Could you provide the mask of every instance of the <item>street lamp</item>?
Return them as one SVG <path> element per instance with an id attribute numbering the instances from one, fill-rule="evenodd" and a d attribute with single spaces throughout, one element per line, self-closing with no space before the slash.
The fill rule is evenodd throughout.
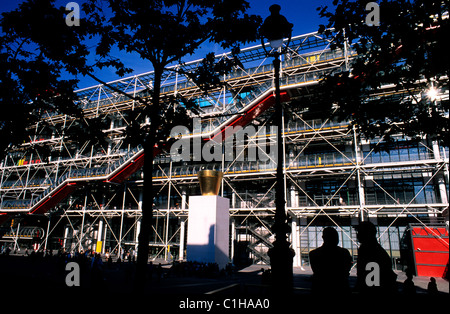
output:
<path id="1" fill-rule="evenodd" d="M 263 24 L 260 29 L 261 40 L 263 48 L 269 56 L 273 55 L 274 57 L 276 53 L 283 53 L 286 51 L 277 52 L 282 46 L 285 37 L 286 38 L 291 39 L 292 30 L 293 24 L 288 22 L 284 16 L 279 13 L 281 8 L 278 4 L 274 4 L 269 8 L 271 15 L 265 19 Z M 271 47 L 275 50 L 274 55 L 267 51 L 264 42 L 264 38 L 268 39 Z"/>
<path id="2" fill-rule="evenodd" d="M 292 289 L 293 271 L 293 258 L 295 254 L 290 247 L 290 243 L 287 240 L 287 235 L 290 231 L 285 210 L 285 190 L 283 174 L 284 162 L 284 154 L 282 145 L 283 113 L 283 109 L 281 104 L 280 87 L 280 56 L 285 53 L 289 44 L 291 37 L 293 24 L 289 23 L 284 16 L 280 15 L 281 6 L 275 4 L 269 7 L 271 15 L 266 18 L 260 29 L 261 41 L 263 47 L 268 57 L 274 57 L 273 61 L 275 78 L 275 123 L 278 127 L 277 138 L 277 170 L 276 175 L 275 198 L 276 209 L 275 216 L 275 221 L 272 229 L 275 235 L 275 240 L 272 248 L 268 251 L 272 272 L 272 283 L 274 292 L 281 293 L 286 292 Z M 268 51 L 264 42 L 264 38 L 268 40 L 272 50 Z M 288 42 L 283 50 L 283 40 L 288 36 Z"/>

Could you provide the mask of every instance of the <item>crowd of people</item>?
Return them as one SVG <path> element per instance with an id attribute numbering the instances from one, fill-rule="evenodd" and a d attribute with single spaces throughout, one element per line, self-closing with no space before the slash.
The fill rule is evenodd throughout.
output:
<path id="1" fill-rule="evenodd" d="M 349 277 L 350 271 L 353 266 L 353 261 L 349 251 L 339 246 L 339 237 L 337 231 L 332 227 L 327 227 L 322 231 L 323 245 L 309 253 L 311 267 L 313 272 L 313 278 L 312 293 L 319 295 L 343 295 L 351 293 L 353 291 L 365 295 L 390 295 L 400 293 L 411 295 L 416 293 L 416 288 L 413 281 L 413 273 L 411 269 L 407 269 L 406 274 L 407 278 L 401 286 L 397 283 L 397 274 L 393 271 L 391 260 L 388 254 L 379 243 L 376 237 L 377 233 L 375 225 L 368 221 L 363 221 L 357 227 L 357 238 L 360 243 L 358 250 L 358 258 L 356 266 L 357 274 L 357 278 L 355 287 L 350 287 L 349 282 Z M 438 292 L 435 278 L 431 277 L 427 290 L 429 294 L 437 294 Z"/>
<path id="2" fill-rule="evenodd" d="M 231 276 L 234 270 L 231 264 L 228 264 L 225 269 L 219 269 L 218 263 L 207 263 L 194 261 L 190 261 L 184 262 L 174 261 L 168 271 L 168 276 L 172 275 L 178 277 L 189 277 L 212 278 L 216 278 L 220 276 Z"/>
<path id="3" fill-rule="evenodd" d="M 39 249 L 38 251 L 25 249 L 20 252 L 20 256 L 27 257 L 29 261 L 35 264 L 44 263 L 55 264 L 55 275 L 60 277 L 66 274 L 65 267 L 69 263 L 74 262 L 78 264 L 85 284 L 88 282 L 88 286 L 92 288 L 100 287 L 104 287 L 108 285 L 108 278 L 116 277 L 115 280 L 122 280 L 122 283 L 126 286 L 132 287 L 136 266 L 136 255 L 134 250 L 124 250 L 119 254 L 116 250 L 113 254 L 108 251 L 103 254 L 97 253 L 93 250 L 71 251 L 60 249 L 56 252 L 49 250 Z M 193 261 L 174 261 L 169 265 L 164 266 L 160 263 L 155 263 L 151 261 L 148 263 L 147 276 L 149 282 L 158 283 L 165 279 L 172 277 L 178 277 L 218 278 L 218 277 L 232 274 L 233 269 L 230 264 L 224 269 L 220 270 L 217 263 L 205 263 Z M 10 247 L 2 247 L 2 255 L 6 256 L 10 255 L 11 251 Z"/>
<path id="4" fill-rule="evenodd" d="M 350 287 L 349 280 L 350 271 L 354 266 L 354 262 L 348 250 L 339 246 L 339 237 L 335 228 L 328 227 L 323 230 L 323 245 L 313 250 L 309 254 L 310 265 L 313 272 L 312 281 L 312 293 L 320 295 L 343 295 L 355 292 L 368 295 L 401 293 L 410 295 L 416 293 L 412 269 L 406 269 L 406 279 L 401 286 L 397 281 L 397 275 L 392 269 L 391 259 L 388 254 L 379 243 L 376 237 L 376 228 L 371 222 L 361 222 L 357 228 L 357 238 L 360 243 L 356 268 L 356 283 L 354 287 Z M 112 254 L 108 251 L 102 255 L 92 250 L 76 251 L 67 251 L 60 249 L 56 252 L 49 250 L 26 250 L 20 252 L 32 262 L 41 261 L 53 261 L 60 275 L 64 275 L 65 265 L 71 262 L 76 262 L 79 266 L 82 274 L 87 277 L 91 287 L 106 286 L 106 274 L 121 277 L 124 284 L 131 285 L 135 274 L 136 254 L 135 250 L 124 250 L 120 255 L 117 251 Z M 170 264 L 163 267 L 161 263 L 155 264 L 148 262 L 147 275 L 150 282 L 159 282 L 167 278 L 193 277 L 204 278 L 218 278 L 228 276 L 233 276 L 235 270 L 232 264 L 227 265 L 225 269 L 219 269 L 218 263 L 205 263 L 193 261 L 174 261 Z M 265 285 L 270 284 L 272 275 L 271 270 L 261 269 L 261 283 Z M 427 291 L 431 294 L 438 294 L 436 280 L 431 277 Z M 1 246 L 1 254 L 7 257 L 11 252 L 11 248 L 7 246 Z"/>

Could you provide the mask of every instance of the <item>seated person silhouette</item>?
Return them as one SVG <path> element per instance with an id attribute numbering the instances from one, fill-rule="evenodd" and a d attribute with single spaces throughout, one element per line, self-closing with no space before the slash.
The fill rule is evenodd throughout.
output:
<path id="1" fill-rule="evenodd" d="M 352 266 L 352 258 L 348 250 L 345 249 L 338 246 L 339 240 L 337 231 L 331 227 L 326 227 L 323 231 L 322 237 L 324 242 L 322 246 L 314 250 L 309 253 L 310 263 L 313 273 L 312 293 L 334 295 L 345 294 L 350 292 L 348 282 L 349 272 Z"/>
<path id="2" fill-rule="evenodd" d="M 357 279 L 356 288 L 360 293 L 371 294 L 387 294 L 395 292 L 397 291 L 396 279 L 397 275 L 393 272 L 391 258 L 378 242 L 376 236 L 376 228 L 371 222 L 365 221 L 359 224 L 357 228 L 357 240 L 361 243 L 358 250 L 357 269 Z"/>

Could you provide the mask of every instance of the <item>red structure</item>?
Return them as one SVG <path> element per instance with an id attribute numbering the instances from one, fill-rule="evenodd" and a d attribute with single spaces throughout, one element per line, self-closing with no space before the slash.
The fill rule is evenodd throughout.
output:
<path id="1" fill-rule="evenodd" d="M 444 277 L 449 261 L 449 235 L 447 229 L 444 227 L 437 227 L 415 226 L 411 229 L 412 246 L 417 276 L 440 277 Z"/>

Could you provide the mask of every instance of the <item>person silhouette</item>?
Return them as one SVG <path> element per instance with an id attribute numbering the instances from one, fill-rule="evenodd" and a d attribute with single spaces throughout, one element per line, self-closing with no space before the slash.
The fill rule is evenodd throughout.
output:
<path id="1" fill-rule="evenodd" d="M 438 290 L 436 280 L 434 277 L 430 277 L 430 280 L 427 286 L 427 293 L 432 295 L 436 295 L 438 294 Z"/>
<path id="2" fill-rule="evenodd" d="M 333 227 L 326 227 L 323 231 L 322 237 L 324 242 L 322 246 L 311 251 L 309 254 L 310 263 L 313 273 L 312 292 L 315 294 L 326 294 L 330 295 L 345 294 L 350 292 L 348 281 L 349 273 L 353 263 L 352 258 L 348 250 L 338 246 L 339 242 L 338 232 Z"/>
<path id="3" fill-rule="evenodd" d="M 416 294 L 416 288 L 413 279 L 413 271 L 409 268 L 407 268 L 405 272 L 407 278 L 403 283 L 403 293 L 407 295 L 412 295 Z"/>
<path id="4" fill-rule="evenodd" d="M 360 246 L 358 250 L 357 269 L 357 275 L 356 290 L 365 294 L 387 294 L 396 292 L 397 288 L 396 279 L 397 275 L 392 271 L 392 263 L 389 255 L 378 242 L 376 236 L 377 231 L 375 225 L 367 221 L 363 221 L 357 227 L 357 238 L 360 243 Z"/>

